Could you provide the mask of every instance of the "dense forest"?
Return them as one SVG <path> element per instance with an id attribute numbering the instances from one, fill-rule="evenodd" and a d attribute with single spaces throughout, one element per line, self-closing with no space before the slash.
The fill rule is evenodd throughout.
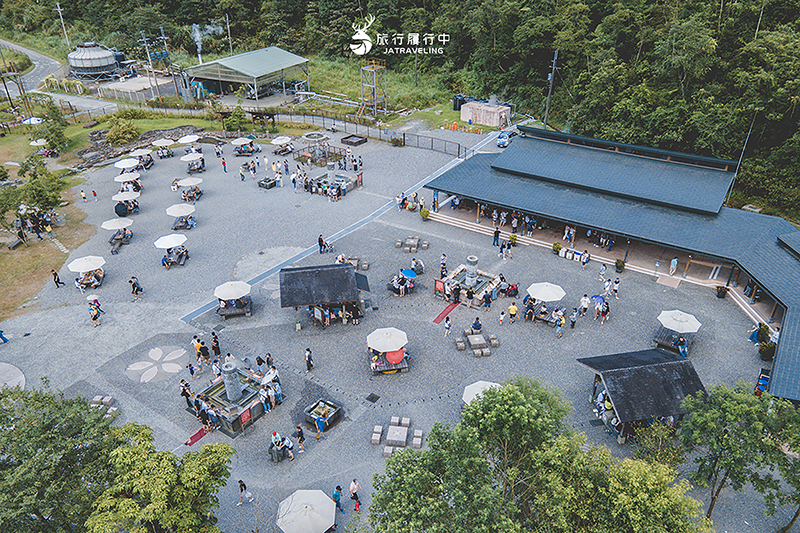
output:
<path id="1" fill-rule="evenodd" d="M 60 4 L 73 41 L 92 37 L 141 57 L 136 41 L 141 29 L 154 38 L 162 25 L 172 47 L 194 55 L 196 50 L 190 24 L 224 26 L 227 13 L 233 42 L 238 51 L 274 44 L 299 54 L 323 57 L 354 57 L 349 48 L 354 24 L 373 14 L 376 19 L 367 33 L 429 33 L 450 35 L 442 54 L 418 55 L 418 68 L 449 89 L 481 97 L 495 94 L 518 105 L 517 109 L 539 117 L 543 114 L 553 50 L 559 51 L 549 122 L 569 132 L 619 141 L 739 160 L 748 132 L 753 127 L 737 184 L 734 206 L 752 200 L 774 212 L 796 218 L 800 216 L 800 109 L 800 0 L 720 0 L 713 2 L 686 0 L 427 0 L 163 0 L 151 3 L 140 0 L 66 0 Z M 53 0 L 0 0 L 0 26 L 7 36 L 29 33 L 56 38 L 62 33 Z M 204 51 L 224 53 L 228 46 L 226 30 L 203 40 Z M 390 69 L 413 70 L 415 57 L 411 54 L 386 56 Z"/>

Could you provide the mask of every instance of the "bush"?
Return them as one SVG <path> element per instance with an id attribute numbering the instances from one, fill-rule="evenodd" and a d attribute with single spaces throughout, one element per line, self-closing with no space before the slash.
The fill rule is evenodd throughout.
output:
<path id="1" fill-rule="evenodd" d="M 625 262 L 621 259 L 617 259 L 615 263 L 615 267 L 617 272 L 621 272 L 624 271 L 625 267 Z"/>
<path id="2" fill-rule="evenodd" d="M 562 248 L 562 246 L 560 242 L 557 242 L 553 244 L 552 249 L 554 253 L 559 253 Z"/>
<path id="3" fill-rule="evenodd" d="M 511 234 L 509 238 L 509 241 L 512 246 L 516 246 L 517 242 L 517 234 Z"/>
<path id="4" fill-rule="evenodd" d="M 772 342 L 764 342 L 759 344 L 759 355 L 763 361 L 771 361 L 774 357 L 776 349 L 776 344 Z"/>
<path id="5" fill-rule="evenodd" d="M 402 138 L 392 137 L 389 142 L 395 147 L 399 147 L 404 145 L 403 140 Z"/>
<path id="6" fill-rule="evenodd" d="M 430 212 L 428 208 L 424 208 L 420 211 L 420 215 L 423 220 L 427 220 L 430 214 Z"/>
<path id="7" fill-rule="evenodd" d="M 136 107 L 132 107 L 128 108 L 124 108 L 117 111 L 117 112 L 113 115 L 121 119 L 129 120 L 144 119 L 149 119 L 158 118 L 158 115 L 155 113 L 142 108 Z"/>
<path id="8" fill-rule="evenodd" d="M 132 120 L 127 120 L 114 116 L 109 119 L 109 130 L 106 136 L 106 140 L 113 145 L 119 145 L 138 139 L 139 133 L 137 128 Z"/>
<path id="9" fill-rule="evenodd" d="M 759 329 L 756 337 L 759 344 L 766 343 L 770 340 L 770 331 L 768 326 L 764 323 L 759 323 Z"/>

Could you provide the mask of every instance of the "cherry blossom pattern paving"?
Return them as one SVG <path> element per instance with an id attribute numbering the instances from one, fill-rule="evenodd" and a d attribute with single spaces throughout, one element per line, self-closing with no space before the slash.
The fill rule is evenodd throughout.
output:
<path id="1" fill-rule="evenodd" d="M 161 381 L 175 375 L 185 367 L 189 360 L 188 352 L 183 348 L 172 346 L 167 347 L 156 347 L 135 357 L 128 366 L 125 373 L 133 382 L 145 383 Z"/>

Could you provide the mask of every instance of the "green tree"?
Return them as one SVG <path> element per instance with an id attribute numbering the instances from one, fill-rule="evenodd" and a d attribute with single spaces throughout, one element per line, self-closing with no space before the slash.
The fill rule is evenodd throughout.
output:
<path id="1" fill-rule="evenodd" d="M 26 182 L 17 189 L 16 193 L 8 196 L 17 200 L 17 207 L 21 203 L 44 210 L 49 210 L 58 206 L 61 200 L 60 194 L 64 184 L 61 177 L 47 169 L 43 159 L 39 156 L 30 156 L 21 164 L 18 175 L 23 178 L 27 178 Z"/>
<path id="2" fill-rule="evenodd" d="M 769 475 L 762 472 L 762 467 L 767 465 L 774 447 L 772 440 L 765 438 L 765 432 L 773 425 L 769 408 L 769 395 L 755 397 L 749 384 L 741 382 L 732 388 L 721 384 L 712 387 L 707 395 L 701 393 L 685 398 L 683 406 L 689 417 L 683 421 L 681 439 L 689 451 L 700 452 L 695 461 L 697 467 L 694 478 L 699 484 L 710 487 L 710 502 L 706 515 L 710 517 L 720 494 L 724 488 L 730 485 L 734 490 L 740 491 L 748 481 L 762 486 L 772 484 Z"/>
<path id="3" fill-rule="evenodd" d="M 659 422 L 655 422 L 649 426 L 639 427 L 635 430 L 636 444 L 634 451 L 634 458 L 653 464 L 662 464 L 676 469 L 685 462 L 685 449 L 676 436 L 676 432 L 674 427 Z"/>
<path id="4" fill-rule="evenodd" d="M 235 451 L 229 444 L 217 443 L 203 446 L 199 452 L 190 452 L 181 457 L 165 451 L 156 451 L 151 428 L 135 424 L 128 424 L 115 430 L 114 435 L 124 443 L 110 453 L 110 461 L 116 473 L 115 481 L 96 500 L 93 513 L 86 523 L 89 533 L 116 533 L 120 531 L 135 533 L 185 532 L 192 531 L 211 533 L 220 531 L 207 520 L 218 506 L 217 491 L 225 484 L 229 474 L 229 461 Z"/>
<path id="5" fill-rule="evenodd" d="M 83 398 L 67 399 L 60 392 L 52 393 L 45 379 L 41 389 L 0 388 L 0 502 L 0 530 L 51 533 L 85 532 L 84 523 L 91 513 L 92 504 L 113 479 L 113 471 L 107 457 L 115 443 L 109 432 L 113 418 L 104 418 L 105 411 L 91 408 Z"/>
<path id="6" fill-rule="evenodd" d="M 237 105 L 231 114 L 228 118 L 223 119 L 223 126 L 226 131 L 240 131 L 247 128 L 250 123 L 245 114 L 241 106 Z"/>
<path id="7" fill-rule="evenodd" d="M 68 123 L 61 113 L 59 109 L 50 98 L 45 105 L 45 137 L 48 147 L 55 150 L 63 150 L 66 146 L 68 141 L 65 135 L 65 131 Z"/>
<path id="8" fill-rule="evenodd" d="M 109 119 L 109 130 L 106 135 L 106 140 L 113 145 L 120 145 L 135 140 L 139 134 L 138 130 L 133 120 L 124 119 L 114 116 Z"/>
<path id="9" fill-rule="evenodd" d="M 520 530 L 504 513 L 500 491 L 494 485 L 488 463 L 481 453 L 480 442 L 475 431 L 460 426 L 451 432 L 436 424 L 428 436 L 428 450 L 403 450 L 393 455 L 387 462 L 385 475 L 376 474 L 374 483 L 375 491 L 370 509 L 370 521 L 376 530 L 400 533 L 433 533 L 514 532 Z"/>

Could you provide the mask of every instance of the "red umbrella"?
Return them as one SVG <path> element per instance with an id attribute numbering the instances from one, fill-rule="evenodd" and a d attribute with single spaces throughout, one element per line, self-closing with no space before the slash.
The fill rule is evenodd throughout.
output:
<path id="1" fill-rule="evenodd" d="M 402 348 L 399 350 L 386 352 L 386 358 L 389 363 L 394 365 L 399 364 L 403 359 L 405 354 L 405 350 L 406 349 Z"/>

